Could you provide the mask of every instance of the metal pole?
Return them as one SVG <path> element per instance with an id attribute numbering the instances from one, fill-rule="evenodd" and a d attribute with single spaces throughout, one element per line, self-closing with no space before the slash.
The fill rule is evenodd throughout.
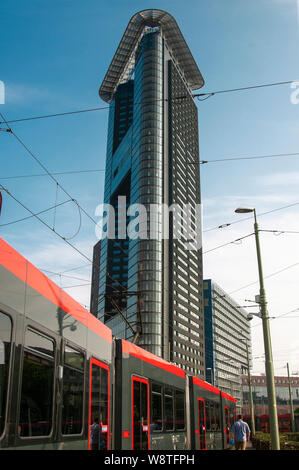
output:
<path id="1" fill-rule="evenodd" d="M 289 367 L 289 363 L 287 363 L 288 380 L 289 390 L 290 403 L 291 419 L 291 428 L 292 432 L 295 432 L 295 426 L 294 411 L 292 394 L 290 378 Z"/>
<path id="2" fill-rule="evenodd" d="M 266 297 L 264 286 L 260 245 L 259 238 L 259 232 L 256 215 L 256 211 L 254 208 L 254 215 L 255 221 L 254 225 L 256 245 L 259 275 L 260 289 L 260 301 L 261 315 L 263 327 L 264 344 L 265 352 L 265 365 L 267 384 L 268 403 L 269 409 L 270 431 L 272 450 L 280 450 L 279 428 L 278 426 L 277 409 L 274 376 L 274 372 L 270 331 Z"/>
<path id="3" fill-rule="evenodd" d="M 255 434 L 255 420 L 254 409 L 252 391 L 251 376 L 250 367 L 249 354 L 248 343 L 246 339 L 247 362 L 248 364 L 248 376 L 249 394 L 250 404 L 251 424 L 251 433 L 253 437 Z"/>

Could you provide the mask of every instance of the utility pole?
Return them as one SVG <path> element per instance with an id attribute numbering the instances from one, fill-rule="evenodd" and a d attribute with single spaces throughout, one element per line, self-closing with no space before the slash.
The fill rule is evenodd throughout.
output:
<path id="1" fill-rule="evenodd" d="M 251 375 L 250 368 L 249 351 L 248 344 L 247 340 L 245 340 L 246 344 L 247 360 L 248 377 L 249 395 L 250 404 L 251 422 L 251 432 L 253 437 L 255 434 L 255 421 L 254 408 L 253 401 L 252 390 Z"/>
<path id="2" fill-rule="evenodd" d="M 259 235 L 259 230 L 257 220 L 256 212 L 255 208 L 239 208 L 234 212 L 243 213 L 254 212 L 254 228 L 259 276 L 260 292 L 260 297 L 259 301 L 263 328 L 264 345 L 265 353 L 265 367 L 267 383 L 267 387 L 269 412 L 270 428 L 271 444 L 272 450 L 280 450 L 280 444 L 278 420 L 277 413 L 276 394 L 275 389 L 274 372 L 271 341 L 269 319 L 267 308 L 266 293 L 265 293 L 261 253 Z"/>
<path id="3" fill-rule="evenodd" d="M 291 428 L 292 432 L 295 432 L 295 424 L 294 413 L 293 402 L 291 385 L 290 378 L 289 367 L 289 363 L 287 363 L 288 381 L 289 390 L 290 404 L 291 424 Z"/>

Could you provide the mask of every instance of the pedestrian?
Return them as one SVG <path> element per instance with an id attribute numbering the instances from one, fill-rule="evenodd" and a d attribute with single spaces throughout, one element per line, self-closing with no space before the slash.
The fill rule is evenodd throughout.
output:
<path id="1" fill-rule="evenodd" d="M 90 434 L 91 450 L 99 450 L 99 446 L 100 432 L 101 429 L 99 424 L 99 420 L 96 416 L 93 421 L 93 423 L 90 428 Z"/>
<path id="2" fill-rule="evenodd" d="M 233 435 L 234 440 L 235 444 L 235 450 L 246 450 L 246 442 L 249 441 L 250 433 L 251 432 L 249 427 L 247 423 L 242 420 L 242 415 L 238 415 L 237 420 L 233 425 L 231 428 L 231 432 Z"/>

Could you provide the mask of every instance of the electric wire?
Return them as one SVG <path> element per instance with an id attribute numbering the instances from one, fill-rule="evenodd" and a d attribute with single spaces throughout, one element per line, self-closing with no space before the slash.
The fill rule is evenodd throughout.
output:
<path id="1" fill-rule="evenodd" d="M 250 86 L 231 89 L 221 90 L 216 91 L 212 92 L 206 92 L 192 95 L 193 98 L 196 98 L 200 101 L 204 101 L 212 96 L 219 94 L 235 92 L 275 86 L 282 85 L 290 84 L 294 82 L 294 80 L 290 81 L 276 82 L 273 83 L 257 85 Z M 111 107 L 109 106 L 105 106 L 103 107 L 99 107 L 84 109 L 77 110 L 66 112 L 35 116 L 16 119 L 7 121 L 3 120 L 0 124 L 5 123 L 15 123 L 34 120 L 57 117 L 62 116 L 79 114 L 98 111 L 107 110 Z M 165 98 L 164 99 L 160 99 L 148 101 L 135 102 L 135 104 L 148 104 L 159 101 L 169 101 L 169 99 Z M 177 100 L 187 98 L 191 95 L 182 95 L 172 98 L 172 100 Z M 201 99 L 198 98 L 205 96 L 207 98 Z"/>
<path id="2" fill-rule="evenodd" d="M 0 111 L 0 114 L 5 123 L 10 130 L 12 135 L 13 135 L 20 144 L 26 151 L 42 168 L 47 174 L 63 192 L 75 202 L 78 208 L 79 212 L 81 211 L 97 226 L 97 222 L 88 214 L 86 210 L 79 205 L 79 204 L 70 194 L 56 179 L 39 159 L 25 144 L 14 132 L 10 127 L 4 117 L 2 113 Z M 78 227 L 81 227 L 81 222 L 80 220 L 80 226 Z"/>
<path id="3" fill-rule="evenodd" d="M 194 95 L 193 96 L 197 98 L 203 96 L 210 95 L 207 97 L 213 96 L 217 94 L 228 93 L 242 91 L 267 87 L 277 86 L 280 85 L 284 85 L 294 83 L 294 80 L 290 81 L 287 81 L 271 83 L 267 84 L 255 85 L 245 87 L 230 89 L 222 90 L 211 92 L 207 92 Z"/>
<path id="4" fill-rule="evenodd" d="M 250 216 L 228 223 L 227 223 L 203 230 L 203 233 L 209 232 L 215 230 L 223 228 L 252 219 L 253 217 L 254 216 Z M 296 203 L 288 204 L 288 205 L 273 209 L 262 213 L 258 213 L 256 217 L 259 217 L 275 212 L 299 205 L 299 202 L 294 202 Z"/>
<path id="5" fill-rule="evenodd" d="M 62 175 L 73 174 L 90 173 L 101 172 L 105 172 L 105 169 L 90 169 L 86 170 L 77 170 L 58 172 L 53 172 L 50 174 L 55 175 Z M 36 177 L 40 177 L 49 176 L 45 173 L 41 174 L 37 174 L 21 175 L 17 175 L 0 177 L 0 180 L 17 179 L 27 178 Z"/>
<path id="6" fill-rule="evenodd" d="M 36 215 L 40 215 L 63 205 L 67 203 L 72 201 L 72 199 L 69 199 L 65 201 L 54 205 L 37 213 L 35 213 L 29 216 L 9 222 L 2 224 L 0 224 L 0 227 L 4 227 L 7 226 L 20 222 L 24 221 L 36 216 Z M 3 190 L 5 190 L 5 188 L 1 185 L 0 189 Z"/>
<path id="7" fill-rule="evenodd" d="M 12 193 L 2 186 L 1 187 L 0 189 L 6 191 L 7 194 L 26 210 L 31 213 L 32 216 L 36 218 L 44 225 L 71 247 L 74 249 L 82 256 L 92 264 L 92 260 L 86 255 L 73 245 L 64 237 L 49 225 L 35 213 L 23 203 L 15 197 Z"/>
<path id="8" fill-rule="evenodd" d="M 230 157 L 221 159 L 207 160 L 200 160 L 197 162 L 186 162 L 189 164 L 203 164 L 219 162 L 232 161 L 259 159 L 270 158 L 292 156 L 299 156 L 299 152 L 294 153 L 274 154 L 256 156 L 240 157 Z M 105 169 L 87 169 L 85 170 L 75 170 L 56 172 L 51 172 L 52 176 L 61 175 L 76 174 L 105 172 Z M 22 179 L 36 177 L 43 177 L 48 175 L 44 173 L 42 174 L 16 175 L 6 176 L 1 176 L 0 180 L 17 179 Z"/>

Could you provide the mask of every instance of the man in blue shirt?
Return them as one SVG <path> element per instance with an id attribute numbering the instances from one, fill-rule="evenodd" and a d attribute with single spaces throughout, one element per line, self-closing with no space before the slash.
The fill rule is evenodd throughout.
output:
<path id="1" fill-rule="evenodd" d="M 242 416 L 238 414 L 238 419 L 233 425 L 230 430 L 233 435 L 235 443 L 235 449 L 238 450 L 246 450 L 246 441 L 248 441 L 250 436 L 250 429 L 247 423 L 242 420 Z"/>
<path id="2" fill-rule="evenodd" d="M 93 423 L 90 428 L 90 437 L 91 449 L 94 450 L 99 450 L 100 433 L 101 429 L 101 428 L 99 424 L 99 419 L 96 417 L 95 416 Z"/>

